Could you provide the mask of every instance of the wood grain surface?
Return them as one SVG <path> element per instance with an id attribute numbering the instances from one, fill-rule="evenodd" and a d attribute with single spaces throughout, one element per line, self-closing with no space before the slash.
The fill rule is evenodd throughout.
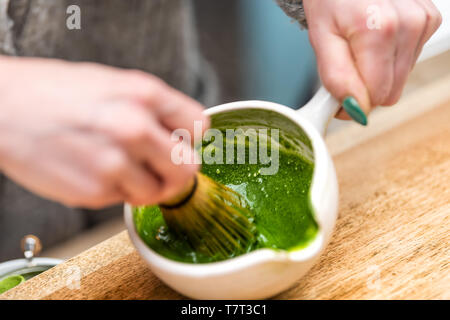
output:
<path id="1" fill-rule="evenodd" d="M 334 158 L 340 185 L 340 206 L 337 227 L 331 242 L 318 264 L 289 290 L 275 297 L 281 299 L 450 299 L 450 99 L 445 98 L 447 102 L 424 109 L 428 110 L 393 126 L 389 121 L 389 117 L 380 117 L 374 128 L 376 135 L 365 129 L 351 128 L 338 134 L 346 137 L 346 141 L 331 137 L 333 148 L 340 151 Z M 2 295 L 0 299 L 174 299 L 183 298 L 156 278 L 138 255 L 128 238 L 127 234 L 123 232 L 74 258 L 34 278 Z M 358 134 L 358 130 L 364 130 L 367 139 L 356 139 L 357 144 L 348 143 L 349 134 Z M 450 83 L 449 78 L 439 84 L 448 91 L 443 94 L 448 98 Z M 411 105 L 418 105 L 421 101 L 411 101 Z M 81 279 L 78 287 L 76 279 Z"/>

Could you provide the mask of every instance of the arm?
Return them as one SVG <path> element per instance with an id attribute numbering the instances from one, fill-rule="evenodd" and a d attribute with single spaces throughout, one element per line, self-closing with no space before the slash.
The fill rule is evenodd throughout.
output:
<path id="1" fill-rule="evenodd" d="M 176 194 L 198 169 L 197 165 L 175 165 L 171 160 L 171 151 L 175 143 L 170 138 L 171 131 L 178 128 L 187 128 L 193 136 L 194 120 L 203 121 L 206 129 L 208 120 L 202 113 L 202 106 L 153 76 L 142 72 L 117 69 L 97 64 L 83 63 L 72 63 L 47 59 L 0 57 L 0 68 L 2 75 L 0 82 L 0 169 L 11 178 L 39 195 L 70 206 L 97 208 L 125 201 L 137 204 L 157 203 Z M 185 145 L 188 151 L 193 147 Z"/>

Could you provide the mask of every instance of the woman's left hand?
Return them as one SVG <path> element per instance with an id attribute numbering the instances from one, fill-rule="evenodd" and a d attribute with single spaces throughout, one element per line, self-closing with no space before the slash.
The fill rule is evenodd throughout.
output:
<path id="1" fill-rule="evenodd" d="M 354 97 L 353 101 L 360 107 L 365 114 L 378 105 L 387 106 L 395 104 L 399 99 L 408 76 L 419 56 L 424 45 L 441 24 L 442 18 L 439 12 L 430 0 L 304 0 L 304 7 L 308 22 L 310 39 L 317 56 L 320 76 L 326 88 L 342 103 L 348 103 L 349 97 Z M 342 119 L 348 119 L 348 115 L 342 110 L 337 116 Z M 363 114 L 359 122 L 363 124 L 365 118 Z"/>

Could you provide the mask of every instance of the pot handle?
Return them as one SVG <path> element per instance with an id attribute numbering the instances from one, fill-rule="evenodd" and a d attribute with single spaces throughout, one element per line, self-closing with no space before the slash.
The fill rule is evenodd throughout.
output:
<path id="1" fill-rule="evenodd" d="M 311 122 L 322 135 L 323 137 L 326 133 L 326 130 L 329 122 L 336 114 L 340 108 L 340 103 L 322 86 L 308 103 L 298 110 L 297 109 L 297 113 Z"/>

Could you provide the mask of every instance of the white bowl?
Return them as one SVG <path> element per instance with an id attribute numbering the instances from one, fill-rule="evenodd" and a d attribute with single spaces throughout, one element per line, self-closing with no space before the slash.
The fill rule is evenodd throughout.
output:
<path id="1" fill-rule="evenodd" d="M 315 161 L 310 196 L 312 206 L 319 229 L 318 233 L 314 240 L 304 248 L 293 251 L 287 251 L 267 249 L 259 249 L 232 259 L 218 262 L 199 264 L 184 263 L 171 260 L 162 256 L 147 246 L 137 233 L 133 219 L 132 206 L 125 204 L 125 220 L 131 240 L 142 257 L 148 264 L 155 275 L 176 291 L 191 298 L 202 299 L 259 299 L 271 297 L 289 288 L 309 270 L 319 258 L 329 241 L 337 218 L 338 200 L 338 188 L 335 170 L 321 133 L 325 130 L 327 121 L 337 110 L 338 104 L 325 90 L 321 89 L 312 101 L 300 111 L 295 111 L 287 107 L 275 103 L 259 101 L 246 101 L 231 103 L 208 109 L 204 113 L 211 115 L 234 110 L 255 109 L 271 110 L 295 122 L 310 138 L 313 149 Z"/>

